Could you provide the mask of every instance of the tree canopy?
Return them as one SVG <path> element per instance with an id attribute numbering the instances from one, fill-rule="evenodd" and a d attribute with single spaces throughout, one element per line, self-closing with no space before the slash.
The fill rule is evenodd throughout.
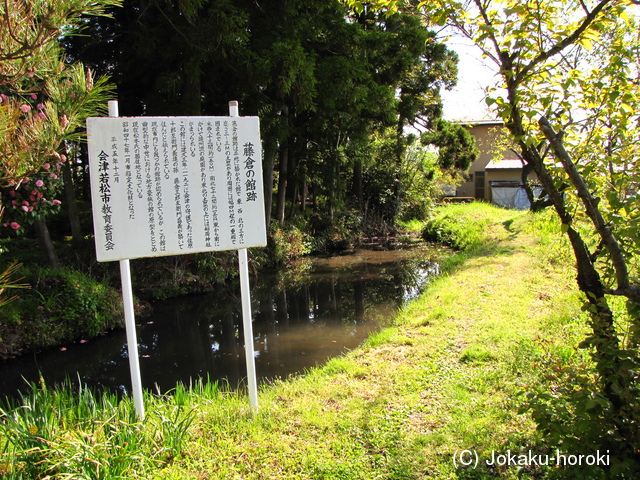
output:
<path id="1" fill-rule="evenodd" d="M 382 131 L 395 140 L 395 160 L 387 163 L 385 181 L 394 194 L 387 197 L 383 221 L 392 223 L 401 209 L 402 188 L 401 167 L 408 142 L 405 127 L 412 125 L 437 130 L 442 110 L 439 90 L 455 85 L 457 57 L 425 26 L 420 17 L 408 12 L 385 16 L 373 11 L 352 11 L 336 0 L 266 2 L 211 0 L 179 2 L 126 0 L 121 9 L 113 9 L 114 23 L 97 17 L 88 22 L 88 36 L 72 38 L 65 45 L 71 58 L 82 60 L 100 72 L 113 74 L 123 115 L 158 114 L 166 115 L 181 114 L 227 115 L 228 100 L 239 100 L 242 115 L 260 115 L 265 156 L 264 163 L 267 216 L 281 224 L 298 214 L 334 218 L 337 211 L 363 211 L 362 190 L 370 162 L 363 162 L 362 152 Z"/>

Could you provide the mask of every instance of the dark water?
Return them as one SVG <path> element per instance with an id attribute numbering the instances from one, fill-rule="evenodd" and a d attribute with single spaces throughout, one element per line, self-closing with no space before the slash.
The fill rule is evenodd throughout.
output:
<path id="1" fill-rule="evenodd" d="M 252 312 L 257 375 L 260 382 L 299 373 L 361 344 L 369 334 L 391 319 L 398 307 L 418 294 L 438 268 L 433 251 L 422 247 L 406 250 L 380 251 L 361 250 L 348 255 L 312 260 L 307 273 L 285 280 L 280 277 L 264 275 L 251 281 Z M 226 381 L 235 387 L 246 377 L 239 287 L 222 289 L 211 294 L 180 298 L 155 304 L 152 315 L 138 319 L 137 330 L 143 387 L 166 393 L 178 382 L 189 383 L 190 379 L 200 377 Z M 130 388 L 129 368 L 125 333 L 123 329 L 95 339 L 0 363 L 0 395 L 12 395 L 26 384 L 24 380 L 37 381 L 40 372 L 46 383 L 51 385 L 69 377 L 99 388 L 117 389 L 126 394 Z"/>

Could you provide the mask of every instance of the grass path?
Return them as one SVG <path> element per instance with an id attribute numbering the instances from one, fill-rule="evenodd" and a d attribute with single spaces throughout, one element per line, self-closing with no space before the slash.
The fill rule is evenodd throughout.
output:
<path id="1" fill-rule="evenodd" d="M 495 210 L 475 253 L 461 254 L 445 275 L 435 280 L 423 295 L 400 313 L 394 325 L 371 337 L 364 346 L 300 377 L 269 386 L 260 394 L 260 412 L 254 417 L 246 405 L 246 399 L 232 394 L 219 394 L 214 400 L 201 403 L 182 456 L 151 478 L 192 479 L 436 479 L 535 478 L 540 472 L 519 471 L 515 468 L 491 468 L 483 461 L 495 453 L 543 448 L 527 415 L 516 413 L 527 386 L 541 377 L 536 361 L 553 344 L 571 344 L 574 335 L 583 327 L 575 320 L 579 307 L 569 265 L 553 252 L 555 237 L 534 231 L 542 226 L 528 214 Z M 479 468 L 456 468 L 453 457 L 464 449 L 478 453 Z"/>

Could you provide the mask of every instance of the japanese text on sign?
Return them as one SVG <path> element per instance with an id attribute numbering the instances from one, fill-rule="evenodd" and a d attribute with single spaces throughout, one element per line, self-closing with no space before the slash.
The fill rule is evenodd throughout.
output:
<path id="1" fill-rule="evenodd" d="M 229 250 L 266 245 L 266 233 L 262 189 L 261 148 L 258 117 L 164 117 L 110 118 L 89 118 L 87 122 L 96 247 L 98 261 L 122 260 L 128 258 L 182 254 L 216 250 Z"/>

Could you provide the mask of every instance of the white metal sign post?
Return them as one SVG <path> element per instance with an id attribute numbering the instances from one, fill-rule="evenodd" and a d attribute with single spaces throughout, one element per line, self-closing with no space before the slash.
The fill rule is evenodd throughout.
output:
<path id="1" fill-rule="evenodd" d="M 256 411 L 258 406 L 257 389 L 257 379 L 255 365 L 255 356 L 253 338 L 253 334 L 248 267 L 248 255 L 246 247 L 238 250 L 239 269 L 240 275 L 241 298 L 243 318 L 243 330 L 244 334 L 248 389 L 249 394 L 250 404 Z M 238 101 L 232 101 L 229 105 L 229 111 L 230 117 L 239 117 Z M 263 211 L 262 217 L 264 225 L 264 219 L 265 215 Z M 262 198 L 259 204 L 264 205 Z M 262 176 L 262 171 L 259 175 Z"/>
<path id="2" fill-rule="evenodd" d="M 134 402 L 139 416 L 144 416 L 129 264 L 129 259 L 225 250 L 238 250 L 249 395 L 252 407 L 257 408 L 257 390 L 246 248 L 267 245 L 262 181 L 261 148 L 258 117 L 238 117 L 238 102 L 230 102 L 230 117 L 118 117 L 117 102 L 109 102 L 110 117 L 91 118 L 87 119 L 91 188 L 97 261 L 120 261 L 128 345 Z"/>

